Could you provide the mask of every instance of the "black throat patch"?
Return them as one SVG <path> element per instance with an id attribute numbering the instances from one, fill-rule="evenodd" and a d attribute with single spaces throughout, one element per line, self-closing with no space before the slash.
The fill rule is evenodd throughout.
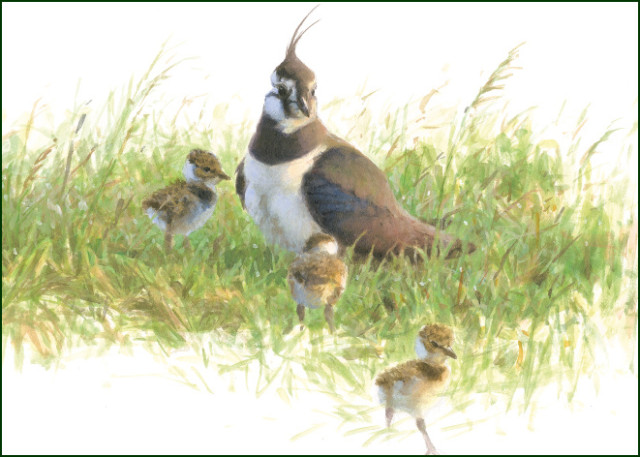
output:
<path id="1" fill-rule="evenodd" d="M 202 183 L 187 183 L 188 190 L 194 195 L 203 203 L 208 205 L 217 198 L 215 192 Z"/>
<path id="2" fill-rule="evenodd" d="M 285 134 L 278 129 L 276 121 L 263 114 L 249 146 L 249 150 L 254 157 L 261 162 L 270 165 L 275 165 L 287 162 L 302 157 L 320 145 L 327 134 L 327 130 L 318 118 L 298 130 L 289 134 Z"/>

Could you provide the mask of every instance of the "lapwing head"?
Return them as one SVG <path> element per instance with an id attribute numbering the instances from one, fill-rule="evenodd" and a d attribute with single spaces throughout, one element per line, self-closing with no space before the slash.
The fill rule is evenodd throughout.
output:
<path id="1" fill-rule="evenodd" d="M 317 21 L 313 23 L 300 32 L 301 27 L 309 16 L 317 7 L 316 5 L 305 17 L 296 28 L 286 51 L 285 59 L 275 69 L 271 76 L 272 90 L 266 95 L 264 110 L 267 115 L 277 122 L 292 128 L 301 127 L 317 117 L 316 80 L 314 72 L 299 59 L 296 54 L 296 47 L 300 39 Z"/>
<path id="2" fill-rule="evenodd" d="M 448 357 L 457 359 L 457 356 L 451 347 L 454 340 L 453 332 L 451 328 L 445 325 L 439 324 L 428 324 L 421 329 L 416 340 L 415 349 L 419 357 L 424 359 L 442 362 Z"/>
<path id="3" fill-rule="evenodd" d="M 303 253 L 317 253 L 322 252 L 327 253 L 331 255 L 337 255 L 339 247 L 337 241 L 331 236 L 327 234 L 323 233 L 316 233 L 308 238 L 303 249 Z"/>
<path id="4" fill-rule="evenodd" d="M 213 153 L 199 149 L 192 149 L 187 157 L 187 160 L 183 168 L 183 173 L 187 182 L 194 181 L 202 182 L 208 185 L 215 185 L 221 180 L 230 180 L 229 176 L 223 172 L 221 164 L 218 158 Z"/>

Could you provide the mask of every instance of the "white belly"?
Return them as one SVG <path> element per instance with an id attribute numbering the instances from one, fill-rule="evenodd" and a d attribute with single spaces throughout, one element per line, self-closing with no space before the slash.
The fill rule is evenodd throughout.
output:
<path id="1" fill-rule="evenodd" d="M 315 158 L 324 151 L 325 147 L 321 146 L 299 159 L 282 164 L 274 165 L 267 165 L 255 159 L 251 154 L 247 154 L 245 158 L 244 171 L 246 184 L 245 197 L 245 204 L 247 211 L 258 226 L 269 243 L 276 244 L 290 251 L 301 252 L 307 239 L 313 234 L 322 231 L 309 212 L 306 205 L 301 189 L 303 176 L 313 165 Z"/>
<path id="2" fill-rule="evenodd" d="M 190 214 L 182 220 L 176 220 L 173 222 L 172 231 L 175 234 L 189 235 L 193 231 L 202 227 L 212 215 L 215 209 L 216 201 L 214 200 L 211 204 L 207 205 L 200 203 L 193 210 L 191 214 Z M 167 227 L 162 212 L 158 212 L 149 207 L 146 211 L 146 213 L 151 219 L 161 230 L 165 231 Z"/>
<path id="3" fill-rule="evenodd" d="M 412 391 L 416 388 L 417 380 L 410 379 L 405 382 L 403 381 L 397 381 L 395 382 L 391 391 L 392 398 L 391 403 L 394 409 L 405 412 L 415 417 L 421 417 L 423 416 L 426 404 L 425 399 L 420 398 L 416 398 L 411 395 Z M 380 403 L 384 405 L 387 403 L 387 392 L 382 387 L 378 387 L 378 398 Z"/>
<path id="4" fill-rule="evenodd" d="M 311 293 L 302 285 L 295 280 L 293 280 L 293 287 L 292 294 L 294 299 L 296 303 L 312 309 L 318 308 L 327 303 L 326 297 L 317 296 L 319 294 Z"/>
<path id="5" fill-rule="evenodd" d="M 396 410 L 403 411 L 415 417 L 423 417 L 428 413 L 433 413 L 439 410 L 444 404 L 442 392 L 446 390 L 450 381 L 448 376 L 446 382 L 436 391 L 431 394 L 416 395 L 415 391 L 419 385 L 419 380 L 412 378 L 405 381 L 396 381 L 391 390 L 392 399 L 391 403 Z M 377 386 L 378 399 L 381 405 L 387 404 L 387 393 L 384 388 Z"/>
<path id="6" fill-rule="evenodd" d="M 175 233 L 181 233 L 185 235 L 189 235 L 192 232 L 202 227 L 211 217 L 215 209 L 216 202 L 214 201 L 211 205 L 206 205 L 201 203 L 193 213 L 180 224 L 178 226 Z"/>

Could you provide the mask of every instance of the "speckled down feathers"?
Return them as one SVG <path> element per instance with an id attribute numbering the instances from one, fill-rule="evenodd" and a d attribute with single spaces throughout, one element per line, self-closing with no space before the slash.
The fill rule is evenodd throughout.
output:
<path id="1" fill-rule="evenodd" d="M 381 387 L 390 387 L 397 382 L 401 381 L 405 382 L 413 378 L 419 378 L 427 382 L 431 382 L 436 385 L 444 381 L 448 373 L 448 368 L 443 365 L 439 366 L 430 364 L 423 360 L 411 360 L 386 370 L 376 377 L 375 384 Z"/>
<path id="2" fill-rule="evenodd" d="M 429 348 L 431 341 L 435 341 L 441 346 L 450 346 L 453 344 L 454 340 L 453 332 L 451 328 L 442 324 L 429 324 L 431 325 L 426 325 L 420 330 L 419 335 L 426 347 Z"/>
<path id="3" fill-rule="evenodd" d="M 207 210 L 211 211 L 217 200 L 215 192 L 202 183 L 194 182 L 187 182 L 183 180 L 177 180 L 168 186 L 155 192 L 141 204 L 147 212 L 150 208 L 155 213 L 154 217 L 158 218 L 168 226 L 172 227 L 173 233 L 187 233 L 198 228 L 206 221 L 196 221 L 201 214 Z"/>
<path id="4" fill-rule="evenodd" d="M 387 407 L 403 411 L 417 418 L 422 417 L 428 408 L 433 407 L 440 399 L 440 395 L 448 386 L 450 370 L 446 365 L 435 365 L 422 360 L 412 360 L 387 370 L 380 374 L 375 381 L 378 391 L 379 401 Z"/>
<path id="5" fill-rule="evenodd" d="M 306 306 L 325 304 L 333 305 L 337 302 L 345 287 L 347 275 L 347 267 L 340 259 L 332 255 L 325 253 L 315 253 L 313 254 L 304 254 L 297 257 L 292 263 L 289 269 L 288 279 L 292 294 L 296 299 L 296 283 L 304 288 L 307 297 L 317 303 L 300 303 Z"/>
<path id="6" fill-rule="evenodd" d="M 210 152 L 199 149 L 193 149 L 188 156 L 188 161 L 196 166 L 194 173 L 196 177 L 204 181 L 216 178 L 226 179 L 230 179 L 229 176 L 224 173 L 220 162 L 216 156 Z"/>

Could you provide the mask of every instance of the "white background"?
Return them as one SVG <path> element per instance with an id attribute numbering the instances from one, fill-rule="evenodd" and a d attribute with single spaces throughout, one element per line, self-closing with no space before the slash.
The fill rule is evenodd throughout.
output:
<path id="1" fill-rule="evenodd" d="M 320 102 L 354 94 L 365 81 L 369 90 L 379 90 L 379 99 L 400 105 L 422 96 L 449 80 L 436 103 L 465 106 L 512 47 L 525 40 L 517 64 L 523 68 L 508 81 L 504 95 L 513 114 L 534 105 L 539 107 L 534 117 L 543 126 L 555 119 L 564 100 L 568 101 L 565 114 L 572 127 L 583 108 L 590 103 L 589 119 L 582 132 L 589 139 L 597 139 L 615 118 L 625 130 L 637 119 L 638 53 L 638 4 L 462 4 L 352 4 L 322 4 L 312 17 L 323 19 L 300 41 L 298 56 L 317 73 Z M 165 40 L 170 37 L 178 57 L 198 56 L 176 70 L 160 89 L 164 100 L 176 100 L 205 94 L 211 102 L 232 100 L 236 116 L 258 118 L 273 68 L 280 62 L 294 27 L 314 4 L 133 4 L 129 5 L 67 4 L 2 4 L 2 87 L 3 135 L 40 98 L 58 118 L 72 107 L 78 79 L 82 79 L 78 99 L 99 105 L 111 90 L 123 87 L 133 74 L 140 76 Z M 278 410 L 280 403 L 221 394 L 210 398 L 174 382 L 146 377 L 112 379 L 114 373 L 152 373 L 164 370 L 149 358 L 130 359 L 114 356 L 110 359 L 74 362 L 56 374 L 31 367 L 20 377 L 3 363 L 3 452 L 19 451 L 206 452 L 251 450 L 255 452 L 339 452 L 421 451 L 420 438 L 361 449 L 362 439 L 346 438 L 331 425 L 325 433 L 292 443 L 287 438 L 313 424 L 311 410 L 320 408 L 323 400 L 309 395 L 291 409 Z M 436 428 L 431 437 L 446 452 L 572 452 L 637 452 L 637 388 L 637 377 L 608 373 L 600 396 L 585 394 L 580 412 L 572 415 L 564 409 L 539 414 L 537 433 L 527 430 L 528 418 L 515 419 L 500 427 L 492 425 L 449 441 Z M 602 161 L 617 157 L 622 138 L 602 147 Z M 637 173 L 637 140 L 629 173 Z"/>
<path id="2" fill-rule="evenodd" d="M 591 104 L 592 129 L 598 131 L 617 118 L 630 116 L 637 111 L 638 4 L 369 4 L 323 4 L 311 16 L 322 20 L 300 42 L 297 55 L 316 72 L 319 84 L 318 95 L 321 101 L 352 95 L 364 84 L 400 105 L 450 81 L 438 101 L 468 104 L 493 70 L 517 44 L 526 41 L 517 64 L 524 68 L 508 80 L 505 96 L 514 112 L 538 105 L 541 117 L 555 118 L 564 100 L 568 100 L 568 117 Z M 269 74 L 282 59 L 293 29 L 313 4 L 144 4 L 117 5 L 85 4 L 3 4 L 2 77 L 3 112 L 10 123 L 39 97 L 58 110 L 71 108 L 78 79 L 82 79 L 79 100 L 106 98 L 106 91 L 124 86 L 133 74 L 141 75 L 162 44 L 169 37 L 179 57 L 199 57 L 175 71 L 175 77 L 164 83 L 162 90 L 165 98 L 180 98 L 207 94 L 212 100 L 227 101 L 238 94 L 253 116 L 259 116 L 264 94 L 270 89 Z"/>
<path id="3" fill-rule="evenodd" d="M 373 4 L 322 4 L 310 19 L 322 19 L 300 42 L 297 55 L 317 73 L 319 105 L 338 97 L 351 97 L 365 84 L 368 91 L 379 91 L 370 99 L 382 118 L 387 106 L 401 106 L 447 83 L 430 105 L 465 108 L 511 48 L 526 41 L 515 64 L 523 68 L 507 81 L 503 97 L 508 103 L 507 114 L 514 115 L 535 105 L 534 128 L 562 142 L 561 134 L 572 134 L 581 111 L 590 105 L 587 122 L 580 132 L 584 149 L 595 141 L 611 126 L 624 129 L 601 146 L 593 161 L 610 169 L 628 138 L 626 134 L 637 117 L 638 57 L 638 4 Z M 184 111 L 196 117 L 203 103 L 231 102 L 229 120 L 257 119 L 260 114 L 264 95 L 270 88 L 270 74 L 282 58 L 295 26 L 315 4 L 134 4 L 2 4 L 2 83 L 3 135 L 19 120 L 23 121 L 37 98 L 61 119 L 62 112 L 91 99 L 93 108 L 101 107 L 110 90 L 123 88 L 133 75 L 140 77 L 167 38 L 176 58 L 196 57 L 177 68 L 159 90 L 159 107 L 170 101 L 175 110 L 184 97 L 197 100 Z M 635 144 L 630 173 L 637 182 L 637 132 L 631 141 Z M 550 129 L 566 99 L 561 125 Z M 346 134 L 349 125 L 335 133 Z"/>

